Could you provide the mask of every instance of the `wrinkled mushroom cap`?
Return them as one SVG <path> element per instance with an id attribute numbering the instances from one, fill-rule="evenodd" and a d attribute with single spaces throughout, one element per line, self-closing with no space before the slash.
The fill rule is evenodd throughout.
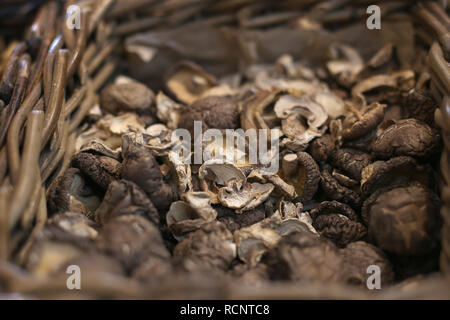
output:
<path id="1" fill-rule="evenodd" d="M 423 158 L 428 158 L 438 151 L 440 139 L 438 132 L 427 125 L 415 119 L 403 119 L 395 122 L 391 121 L 384 126 L 380 126 L 375 138 L 371 145 L 371 150 L 376 157 L 383 158 L 389 158 L 395 156 L 409 156 Z"/>
<path id="2" fill-rule="evenodd" d="M 368 214 L 369 236 L 381 249 L 394 253 L 402 255 L 414 255 L 423 254 L 430 251 L 437 245 L 439 237 L 440 220 L 439 213 L 439 201 L 437 196 L 432 192 L 419 184 L 414 184 L 409 186 L 396 188 L 383 193 L 379 194 L 375 201 L 365 208 Z"/>

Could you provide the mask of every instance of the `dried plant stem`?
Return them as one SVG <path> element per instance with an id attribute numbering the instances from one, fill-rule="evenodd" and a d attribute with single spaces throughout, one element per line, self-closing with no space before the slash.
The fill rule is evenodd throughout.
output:
<path id="1" fill-rule="evenodd" d="M 47 12 L 46 16 L 45 33 L 44 38 L 40 47 L 38 55 L 34 64 L 30 75 L 30 79 L 28 85 L 27 93 L 31 90 L 34 85 L 41 79 L 43 72 L 44 63 L 46 59 L 47 53 L 52 41 L 55 34 L 55 25 L 58 6 L 55 2 L 49 2 L 46 6 Z"/>
<path id="2" fill-rule="evenodd" d="M 450 19 L 446 12 L 444 11 L 442 7 L 435 2 L 428 1 L 423 3 L 428 10 L 430 10 L 448 30 L 450 30 Z"/>
<path id="3" fill-rule="evenodd" d="M 49 104 L 51 94 L 53 77 L 54 65 L 55 58 L 59 49 L 63 46 L 63 40 L 62 35 L 55 36 L 55 38 L 49 48 L 46 59 L 44 67 L 44 89 L 45 105 Z"/>
<path id="4" fill-rule="evenodd" d="M 50 98 L 50 102 L 46 111 L 45 126 L 43 130 L 43 134 L 41 144 L 41 148 L 42 150 L 47 143 L 56 126 L 58 120 L 62 109 L 64 97 L 64 93 L 66 81 L 66 76 L 68 57 L 68 51 L 64 49 L 59 49 L 52 84 L 52 93 Z"/>
<path id="5" fill-rule="evenodd" d="M 36 214 L 39 206 L 42 183 L 40 177 L 40 173 L 37 164 L 35 168 L 36 172 L 35 174 L 37 178 L 34 189 L 32 192 L 28 205 L 28 207 L 24 212 L 20 220 L 20 226 L 21 230 L 29 230 L 32 224 Z"/>
<path id="6" fill-rule="evenodd" d="M 89 75 L 91 75 L 101 64 L 114 50 L 118 43 L 118 42 L 119 41 L 115 40 L 103 47 L 100 51 L 93 59 L 89 65 L 87 69 L 88 76 Z"/>
<path id="7" fill-rule="evenodd" d="M 68 117 L 78 106 L 81 102 L 85 96 L 87 91 L 87 87 L 83 86 L 75 91 L 66 103 L 65 102 L 64 109 L 64 117 Z"/>
<path id="8" fill-rule="evenodd" d="M 18 179 L 20 164 L 20 153 L 19 155 L 20 140 L 19 135 L 28 115 L 37 102 L 41 93 L 41 85 L 39 81 L 33 88 L 29 95 L 24 101 L 21 106 L 18 110 L 13 119 L 8 133 L 7 140 L 7 148 L 9 172 L 12 184 L 15 185 Z"/>
<path id="9" fill-rule="evenodd" d="M 11 122 L 13 117 L 20 105 L 22 101 L 27 83 L 29 75 L 30 62 L 30 58 L 28 54 L 24 54 L 20 59 L 19 64 L 19 69 L 17 77 L 16 82 L 9 105 L 3 110 L 2 114 L 0 132 L 0 146 L 4 146 L 5 139 Z"/>
<path id="10" fill-rule="evenodd" d="M 0 149 L 0 182 L 2 181 L 8 169 L 7 151 L 6 146 Z"/>
<path id="11" fill-rule="evenodd" d="M 436 41 L 432 46 L 430 50 L 429 58 L 429 62 L 432 69 L 445 87 L 447 93 L 450 93 L 450 69 L 448 64 L 443 55 L 443 52 L 439 44 Z"/>
<path id="12" fill-rule="evenodd" d="M 7 186 L 0 186 L 0 261 L 8 259 L 8 241 L 9 237 L 8 226 L 7 205 L 9 197 L 10 191 Z"/>
<path id="13" fill-rule="evenodd" d="M 68 80 L 72 78 L 75 72 L 76 71 L 84 53 L 86 46 L 87 39 L 89 34 L 88 26 L 89 20 L 89 13 L 83 12 L 81 15 L 81 24 L 79 32 L 77 38 L 76 42 L 75 47 L 72 51 L 72 56 L 71 54 L 69 65 L 68 63 L 67 78 Z"/>
<path id="14" fill-rule="evenodd" d="M 114 71 L 115 69 L 115 64 L 112 60 L 104 65 L 96 75 L 93 80 L 93 89 L 95 92 L 100 89 L 100 88 Z"/>
<path id="15" fill-rule="evenodd" d="M 17 184 L 14 189 L 8 212 L 9 222 L 8 220 L 9 230 L 14 228 L 27 206 L 33 190 L 35 186 L 36 176 L 36 171 L 35 169 L 38 163 L 41 141 L 41 132 L 44 119 L 43 111 L 33 110 L 28 117 L 26 135 L 23 150 L 23 154 L 21 162 L 21 169 Z"/>
<path id="16" fill-rule="evenodd" d="M 74 49 L 75 45 L 75 37 L 73 29 L 69 29 L 66 23 L 63 23 L 62 31 L 64 38 L 63 38 L 67 48 L 72 51 Z M 76 0 L 68 0 L 65 5 L 64 8 L 64 12 L 67 12 L 68 7 L 75 4 Z M 66 15 L 65 19 L 69 18 Z"/>
<path id="17" fill-rule="evenodd" d="M 87 95 L 85 99 L 78 110 L 77 110 L 72 119 L 70 124 L 69 131 L 71 132 L 75 130 L 82 121 L 87 113 L 92 107 L 96 101 L 96 97 L 95 92 L 92 87 L 91 82 L 87 83 L 88 90 Z"/>
<path id="18" fill-rule="evenodd" d="M 133 33 L 144 31 L 161 23 L 162 19 L 160 17 L 156 17 L 150 16 L 152 17 L 146 17 L 138 19 L 132 21 L 128 21 L 118 25 L 115 29 L 115 34 L 122 36 L 123 35 L 127 35 Z"/>
<path id="19" fill-rule="evenodd" d="M 42 177 L 43 181 L 46 181 L 56 168 L 58 164 L 63 158 L 66 151 L 67 144 L 69 132 L 69 126 L 68 121 L 64 121 L 60 128 L 61 132 L 58 134 L 58 138 L 54 148 L 52 149 L 48 158 L 50 160 L 43 167 L 42 173 Z"/>
<path id="20" fill-rule="evenodd" d="M 22 247 L 19 252 L 17 256 L 18 264 L 22 265 L 24 264 L 30 248 L 35 239 L 36 235 L 43 229 L 47 220 L 47 212 L 45 192 L 45 188 L 41 187 L 40 190 L 40 200 L 35 219 L 35 224 L 26 242 Z"/>
<path id="21" fill-rule="evenodd" d="M 106 12 L 110 9 L 114 2 L 113 0 L 104 0 L 99 4 L 97 4 L 95 9 L 90 20 L 89 29 L 89 34 L 93 32 L 97 26 L 104 16 Z"/>
<path id="22" fill-rule="evenodd" d="M 424 24 L 429 26 L 433 30 L 437 37 L 444 50 L 446 56 L 450 55 L 450 33 L 448 28 L 433 14 L 422 5 L 418 5 L 415 10 L 416 14 L 421 20 Z"/>

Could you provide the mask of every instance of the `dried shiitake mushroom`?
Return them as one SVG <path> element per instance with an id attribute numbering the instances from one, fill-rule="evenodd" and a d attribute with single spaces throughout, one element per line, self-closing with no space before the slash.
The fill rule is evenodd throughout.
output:
<path id="1" fill-rule="evenodd" d="M 331 166 L 327 165 L 324 165 L 321 174 L 320 184 L 321 188 L 325 195 L 332 199 L 349 205 L 356 209 L 360 207 L 361 203 L 361 197 L 359 193 L 340 184 L 331 174 Z"/>
<path id="2" fill-rule="evenodd" d="M 65 212 L 63 211 L 79 212 L 88 215 L 95 211 L 101 202 L 101 196 L 96 191 L 94 187 L 89 185 L 87 179 L 78 168 L 69 168 L 62 176 L 58 177 L 56 181 L 52 184 L 49 190 L 48 201 L 49 211 L 52 213 Z"/>
<path id="3" fill-rule="evenodd" d="M 164 80 L 167 91 L 174 97 L 185 104 L 190 104 L 202 96 L 206 91 L 214 86 L 217 80 L 214 76 L 208 73 L 198 65 L 189 61 L 181 61 L 169 69 L 164 76 Z"/>
<path id="4" fill-rule="evenodd" d="M 317 191 L 320 179 L 320 173 L 318 165 L 312 157 L 307 152 L 299 152 L 296 154 L 289 154 L 284 156 L 282 160 L 282 165 L 281 178 L 292 184 L 297 195 L 301 202 L 305 202 L 311 200 Z"/>
<path id="5" fill-rule="evenodd" d="M 375 139 L 371 142 L 371 150 L 374 155 L 379 158 L 385 159 L 396 156 L 409 156 L 421 158 L 429 158 L 438 152 L 440 144 L 440 137 L 438 131 L 415 119 L 405 119 L 397 121 L 390 121 L 382 123 L 377 131 Z"/>
<path id="6" fill-rule="evenodd" d="M 333 75 L 337 79 L 339 83 L 345 86 L 350 87 L 356 80 L 358 75 L 364 68 L 364 62 L 362 58 L 357 50 L 349 46 L 345 45 L 340 45 L 331 47 L 332 53 L 336 56 L 340 56 L 335 59 L 328 62 L 327 64 L 327 68 L 331 75 Z"/>
<path id="7" fill-rule="evenodd" d="M 236 256 L 236 248 L 231 234 L 223 223 L 216 221 L 202 225 L 200 229 L 187 235 L 175 248 L 173 254 L 174 261 L 177 268 L 191 272 L 206 270 L 205 271 L 221 270 L 226 271 L 229 267 L 232 261 Z"/>
<path id="8" fill-rule="evenodd" d="M 153 255 L 142 263 L 136 268 L 132 271 L 131 277 L 140 281 L 149 282 L 156 281 L 162 279 L 167 276 L 172 276 L 174 272 L 173 267 L 170 260 L 170 256 L 165 256 Z"/>
<path id="9" fill-rule="evenodd" d="M 431 250 L 438 244 L 440 224 L 439 208 L 440 204 L 437 195 L 427 188 L 418 183 L 414 183 L 408 186 L 389 189 L 386 191 L 380 190 L 375 198 L 366 200 L 363 209 L 363 213 L 368 224 L 368 234 L 370 239 L 378 246 L 382 249 L 400 255 L 414 255 L 423 254 Z"/>
<path id="10" fill-rule="evenodd" d="M 230 276 L 232 276 L 232 281 L 237 281 L 241 284 L 254 287 L 265 283 L 269 280 L 269 275 L 267 265 L 260 263 L 254 266 L 247 264 L 236 264 L 233 268 L 229 273 Z"/>
<path id="11" fill-rule="evenodd" d="M 255 208 L 266 200 L 274 189 L 274 185 L 270 183 L 261 184 L 256 182 L 251 183 L 244 181 L 232 181 L 225 186 L 219 189 L 218 198 L 221 204 L 226 207 L 233 209 L 237 209 L 235 213 L 240 213 Z"/>
<path id="12" fill-rule="evenodd" d="M 179 237 L 185 234 L 196 230 L 204 224 L 212 221 L 216 219 L 217 213 L 211 206 L 209 194 L 205 192 L 189 192 L 182 195 L 184 200 L 185 201 L 177 201 L 172 203 L 168 212 L 167 211 L 166 219 L 167 225 L 169 229 L 175 237 Z"/>
<path id="13" fill-rule="evenodd" d="M 158 212 L 152 202 L 144 191 L 131 181 L 123 180 L 111 182 L 108 188 L 102 202 L 97 209 L 95 213 L 95 220 L 101 224 L 104 224 L 116 217 L 126 215 L 138 215 L 146 218 L 152 221 L 155 225 L 159 225 L 160 219 Z"/>
<path id="14" fill-rule="evenodd" d="M 281 143 L 281 145 L 286 145 L 289 149 L 297 151 L 301 150 L 305 150 L 309 142 L 316 137 L 321 136 L 323 132 L 322 127 L 328 119 L 328 115 L 322 106 L 307 96 L 299 98 L 292 95 L 282 95 L 274 105 L 274 111 L 276 115 L 281 121 L 281 125 L 283 133 L 286 137 Z"/>
<path id="15" fill-rule="evenodd" d="M 149 148 L 143 145 L 136 143 L 129 143 L 124 139 L 122 150 L 124 159 L 122 171 L 122 178 L 136 183 L 141 189 L 145 191 L 152 201 L 155 206 L 158 210 L 166 211 L 169 207 L 174 198 L 173 190 L 171 188 L 164 180 L 158 163 L 152 154 Z"/>
<path id="16" fill-rule="evenodd" d="M 122 166 L 120 162 L 114 159 L 107 156 L 99 156 L 95 155 L 85 152 L 80 152 L 73 157 L 72 162 L 72 166 L 78 168 L 87 176 L 99 186 L 104 189 L 107 189 L 109 184 L 114 181 L 120 178 Z"/>
<path id="17" fill-rule="evenodd" d="M 59 272 L 66 273 L 67 267 L 71 265 L 75 265 L 79 267 L 81 271 L 81 283 L 83 283 L 83 277 L 85 274 L 94 275 L 101 275 L 103 274 L 121 276 L 127 276 L 124 268 L 120 262 L 112 257 L 102 253 L 98 252 L 89 252 L 73 258 L 66 263 L 61 267 Z"/>
<path id="18" fill-rule="evenodd" d="M 98 236 L 97 225 L 93 221 L 88 218 L 83 214 L 75 212 L 70 212 L 69 211 L 55 215 L 50 219 L 48 220 L 47 225 L 53 225 L 58 227 L 76 236 L 89 238 L 90 239 L 94 239 Z"/>
<path id="19" fill-rule="evenodd" d="M 288 201 L 280 204 L 280 209 L 267 218 L 257 223 L 235 231 L 233 235 L 237 248 L 238 258 L 244 262 L 253 266 L 259 263 L 260 259 L 267 251 L 275 246 L 281 238 L 291 233 L 298 232 L 305 232 L 317 235 L 317 233 L 304 216 L 300 218 L 299 208 L 294 205 L 288 205 Z"/>
<path id="20" fill-rule="evenodd" d="M 381 104 L 377 103 L 373 103 L 360 111 L 353 108 L 351 110 L 352 114 L 347 115 L 343 123 L 342 136 L 344 140 L 354 140 L 359 138 L 367 134 L 372 130 L 382 121 L 384 117 L 384 113 L 386 105 Z"/>
<path id="21" fill-rule="evenodd" d="M 216 96 L 211 96 L 199 99 L 181 110 L 178 124 L 179 128 L 187 129 L 191 134 L 192 138 L 195 138 L 194 133 L 194 121 L 201 121 L 203 132 L 211 128 L 220 129 L 236 129 L 239 125 L 239 113 L 237 104 L 231 98 Z"/>
<path id="22" fill-rule="evenodd" d="M 66 230 L 55 224 L 48 225 L 37 234 L 26 255 L 24 264 L 27 270 L 37 275 L 46 276 L 57 271 L 69 261 L 85 253 L 93 250 L 92 240 L 87 236 L 80 236 Z"/>
<path id="23" fill-rule="evenodd" d="M 253 209 L 246 211 L 245 214 L 236 214 L 234 210 L 228 208 L 221 205 L 216 205 L 215 209 L 218 215 L 217 220 L 221 222 L 227 226 L 228 230 L 232 233 L 237 230 L 247 227 L 256 223 L 264 219 L 265 217 L 265 211 L 263 206 L 259 206 Z"/>
<path id="24" fill-rule="evenodd" d="M 267 253 L 263 260 L 267 264 L 271 278 L 275 280 L 289 280 L 305 282 L 315 282 L 332 283 L 341 282 L 343 278 L 343 259 L 338 250 L 332 243 L 327 240 L 319 238 L 307 232 L 296 232 L 283 237 L 274 248 Z"/>
<path id="25" fill-rule="evenodd" d="M 123 161 L 122 160 L 121 152 L 110 149 L 110 148 L 99 141 L 94 139 L 81 146 L 79 151 L 82 152 L 100 156 L 105 156 L 116 160 L 119 162 Z"/>
<path id="26" fill-rule="evenodd" d="M 154 93 L 147 87 L 143 84 L 133 80 L 130 81 L 112 84 L 109 85 L 102 90 L 100 97 L 100 104 L 101 108 L 115 114 L 122 111 L 127 112 L 135 112 L 139 114 L 151 114 L 151 107 L 155 99 Z"/>
<path id="27" fill-rule="evenodd" d="M 420 121 L 429 125 L 434 125 L 434 112 L 438 106 L 431 94 L 427 91 L 422 89 L 413 89 L 408 93 L 404 99 L 403 105 L 406 112 L 407 112 L 408 118 L 414 118 Z"/>
<path id="28" fill-rule="evenodd" d="M 340 148 L 331 153 L 331 164 L 340 169 L 346 173 L 352 178 L 359 181 L 361 178 L 361 172 L 366 166 L 370 164 L 371 160 L 371 156 L 368 154 L 358 150 L 347 148 Z"/>
<path id="29" fill-rule="evenodd" d="M 431 185 L 434 180 L 432 169 L 427 165 L 419 165 L 415 159 L 405 156 L 399 156 L 386 161 L 376 161 L 365 167 L 362 172 L 361 185 L 361 191 L 363 195 L 368 196 L 378 189 L 394 185 L 403 185 L 407 184 L 411 181 L 417 181 L 426 186 Z"/>
<path id="30" fill-rule="evenodd" d="M 387 285 L 391 284 L 394 280 L 394 276 L 393 267 L 382 250 L 364 241 L 357 241 L 349 244 L 343 249 L 340 251 L 343 256 L 344 262 L 345 274 L 344 281 L 351 285 L 356 285 L 366 289 L 367 287 L 368 272 L 367 271 L 370 266 L 376 266 L 380 269 L 381 275 L 380 273 L 381 288 L 383 288 Z"/>
<path id="31" fill-rule="evenodd" d="M 358 221 L 358 217 L 353 209 L 347 205 L 334 201 L 323 201 L 314 209 L 310 213 L 313 223 L 314 228 L 323 236 L 333 241 L 337 246 L 342 247 L 346 246 L 348 243 L 360 240 L 366 236 L 367 230 L 365 226 Z"/>
<path id="32" fill-rule="evenodd" d="M 103 226 L 96 240 L 96 247 L 101 251 L 112 256 L 121 262 L 127 271 L 131 271 L 153 256 L 170 258 L 170 255 L 165 246 L 158 228 L 146 219 L 140 216 L 134 215 L 124 215 L 112 219 Z"/>
<path id="33" fill-rule="evenodd" d="M 335 147 L 336 139 L 331 134 L 326 134 L 321 137 L 314 139 L 309 145 L 307 151 L 312 157 L 316 162 L 322 162 L 327 160 L 330 154 L 331 154 Z"/>

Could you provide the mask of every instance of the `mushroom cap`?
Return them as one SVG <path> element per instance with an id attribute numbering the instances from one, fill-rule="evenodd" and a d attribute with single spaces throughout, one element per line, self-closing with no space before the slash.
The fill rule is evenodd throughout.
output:
<path id="1" fill-rule="evenodd" d="M 318 207 L 312 210 L 310 214 L 313 219 L 313 227 L 323 236 L 333 241 L 338 246 L 343 247 L 350 243 L 361 239 L 366 236 L 367 230 L 365 226 L 357 221 L 359 220 L 355 212 L 350 206 L 334 201 L 323 201 Z"/>
<path id="2" fill-rule="evenodd" d="M 154 93 L 148 87 L 143 84 L 133 80 L 125 83 L 117 83 L 109 85 L 103 89 L 100 95 L 100 102 L 101 108 L 115 114 L 121 111 L 127 111 L 141 113 L 149 113 L 155 98 Z"/>
<path id="3" fill-rule="evenodd" d="M 123 215 L 112 219 L 105 224 L 101 230 L 96 240 L 96 247 L 101 251 L 114 257 L 121 262 L 127 271 L 131 271 L 153 255 L 170 258 L 170 255 L 165 246 L 158 228 L 146 219 L 137 215 Z"/>
<path id="4" fill-rule="evenodd" d="M 411 181 L 418 181 L 426 186 L 430 185 L 434 180 L 433 173 L 430 167 L 426 165 L 419 165 L 415 159 L 405 156 L 400 156 L 384 161 L 377 161 L 365 167 L 362 172 L 361 185 L 361 191 L 364 196 L 368 196 L 378 189 L 394 185 L 403 185 L 408 183 Z"/>
<path id="5" fill-rule="evenodd" d="M 368 232 L 370 238 L 378 246 L 384 250 L 401 255 L 414 255 L 423 254 L 431 250 L 438 244 L 440 224 L 439 209 L 439 199 L 432 191 L 417 183 L 408 186 L 395 188 L 384 192 L 380 192 L 377 196 L 375 200 L 367 204 L 364 209 L 367 217 L 369 227 Z"/>
<path id="6" fill-rule="evenodd" d="M 210 96 L 196 100 L 187 107 L 181 109 L 179 122 L 178 124 L 179 128 L 183 128 L 188 130 L 194 139 L 194 121 L 201 121 L 203 132 L 211 128 L 218 129 L 236 129 L 239 125 L 239 115 L 238 106 L 231 98 L 216 96 Z"/>
<path id="7" fill-rule="evenodd" d="M 375 139 L 371 142 L 371 151 L 376 157 L 384 159 L 396 156 L 409 156 L 421 158 L 429 158 L 438 152 L 440 144 L 440 136 L 437 130 L 433 130 L 430 126 L 415 119 L 411 118 L 397 121 L 391 121 L 382 124 L 377 132 Z"/>
<path id="8" fill-rule="evenodd" d="M 344 257 L 345 275 L 345 283 L 353 285 L 357 285 L 365 289 L 367 288 L 368 267 L 375 266 L 379 267 L 381 272 L 380 279 L 382 288 L 394 281 L 394 272 L 391 264 L 382 250 L 369 243 L 363 241 L 351 242 L 343 249 L 341 249 L 341 253 Z"/>
<path id="9" fill-rule="evenodd" d="M 125 180 L 119 180 L 111 183 L 106 192 L 102 202 L 95 212 L 95 220 L 101 224 L 104 224 L 116 217 L 124 215 L 136 215 L 144 217 L 152 221 L 155 225 L 159 225 L 160 221 L 160 218 L 157 210 L 145 192 L 133 182 Z"/>
<path id="10" fill-rule="evenodd" d="M 371 163 L 371 156 L 365 152 L 353 149 L 347 148 L 339 148 L 334 151 L 331 155 L 331 163 L 338 168 L 342 170 L 346 173 L 352 178 L 359 181 L 361 178 L 361 173 L 364 168 Z"/>
<path id="11" fill-rule="evenodd" d="M 224 224 L 218 221 L 213 221 L 203 225 L 196 231 L 188 234 L 175 248 L 173 254 L 176 266 L 183 270 L 192 272 L 206 270 L 204 271 L 219 270 L 226 271 L 229 267 L 231 262 L 236 256 L 236 246 L 232 240 L 232 236 Z"/>
<path id="12" fill-rule="evenodd" d="M 344 126 L 342 132 L 342 136 L 344 140 L 355 140 L 365 135 L 375 128 L 383 119 L 386 105 L 375 103 L 372 105 L 368 106 L 363 114 L 361 119 L 358 119 L 354 116 L 347 116 L 344 122 Z"/>

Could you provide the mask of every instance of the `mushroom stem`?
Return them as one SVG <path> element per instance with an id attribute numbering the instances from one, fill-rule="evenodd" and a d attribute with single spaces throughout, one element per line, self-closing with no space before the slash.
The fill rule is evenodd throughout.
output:
<path id="1" fill-rule="evenodd" d="M 285 177 L 289 179 L 290 178 L 295 177 L 298 171 L 298 159 L 296 154 L 286 154 L 282 159 L 282 171 Z"/>
<path id="2" fill-rule="evenodd" d="M 33 190 L 35 186 L 37 168 L 41 142 L 41 134 L 44 117 L 43 111 L 33 110 L 28 117 L 25 141 L 23 149 L 23 156 L 21 162 L 21 169 L 17 184 L 14 189 L 8 212 L 9 222 L 9 230 L 12 230 L 15 226 L 26 208 L 28 204 Z"/>
<path id="3" fill-rule="evenodd" d="M 352 112 L 357 118 L 359 122 L 360 121 L 364 118 L 363 117 L 360 111 L 351 103 L 347 101 L 345 103 L 345 107 L 348 111 Z"/>

